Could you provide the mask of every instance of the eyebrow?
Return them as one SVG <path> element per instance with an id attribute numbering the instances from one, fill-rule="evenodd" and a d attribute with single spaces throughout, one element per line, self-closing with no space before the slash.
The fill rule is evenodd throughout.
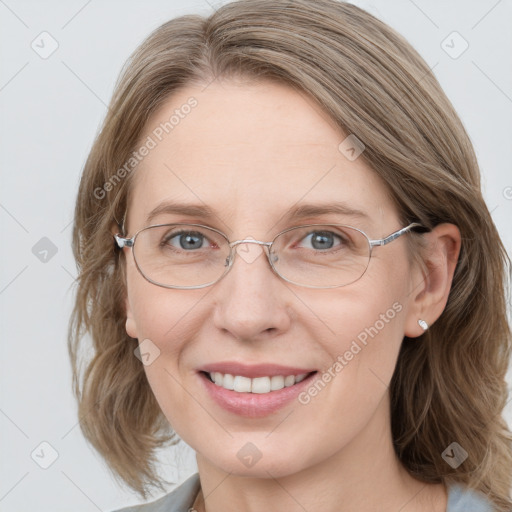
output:
<path id="1" fill-rule="evenodd" d="M 333 214 L 363 219 L 369 219 L 369 215 L 363 211 L 352 207 L 342 202 L 329 202 L 322 204 L 303 204 L 294 206 L 281 217 L 281 220 L 288 221 Z M 172 214 L 183 215 L 193 217 L 201 217 L 207 219 L 211 219 L 218 216 L 212 208 L 202 204 L 197 204 L 181 203 L 165 201 L 155 207 L 148 215 L 146 221 L 148 224 L 157 216 L 163 214 Z"/>

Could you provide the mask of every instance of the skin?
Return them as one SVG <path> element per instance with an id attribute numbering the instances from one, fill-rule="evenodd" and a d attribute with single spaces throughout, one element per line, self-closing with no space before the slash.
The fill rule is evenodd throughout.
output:
<path id="1" fill-rule="evenodd" d="M 150 284 L 136 269 L 131 249 L 124 249 L 127 262 L 126 332 L 140 341 L 149 338 L 160 350 L 159 358 L 143 369 L 162 411 L 179 436 L 196 451 L 202 492 L 194 508 L 210 512 L 278 510 L 297 511 L 445 511 L 447 500 L 445 486 L 426 484 L 410 477 L 393 452 L 390 424 L 388 388 L 404 335 L 415 338 L 423 332 L 417 322 L 421 317 L 431 326 L 445 308 L 460 247 L 460 233 L 454 225 L 443 224 L 424 236 L 429 243 L 424 257 L 429 273 L 425 274 L 408 256 L 405 235 L 385 247 L 376 247 L 364 277 L 349 286 L 331 289 L 310 289 L 287 283 L 273 273 L 264 254 L 249 264 L 237 255 L 232 271 L 213 286 L 195 290 L 172 290 Z M 367 218 L 328 215 L 303 219 L 305 223 L 344 223 L 360 228 L 372 238 L 382 238 L 403 226 L 382 182 L 361 158 L 350 162 L 337 148 L 346 137 L 311 99 L 280 84 L 216 81 L 207 87 L 190 85 L 172 95 L 149 120 L 141 141 L 193 95 L 199 104 L 145 157 L 136 170 L 126 228 L 130 237 L 143 227 L 148 212 L 164 199 L 206 204 L 218 214 L 213 219 L 163 214 L 151 223 L 178 222 L 202 223 L 223 231 L 231 241 L 247 238 L 268 241 L 288 226 L 279 221 L 285 212 L 298 202 L 318 203 L 340 200 L 367 213 Z M 294 402 L 266 418 L 248 419 L 226 411 L 210 400 L 195 370 L 203 364 L 226 360 L 250 363 L 273 362 L 324 371 L 349 348 L 352 341 L 398 301 L 402 310 L 306 405 Z M 250 469 L 241 463 L 236 453 L 250 441 L 263 455 Z"/>

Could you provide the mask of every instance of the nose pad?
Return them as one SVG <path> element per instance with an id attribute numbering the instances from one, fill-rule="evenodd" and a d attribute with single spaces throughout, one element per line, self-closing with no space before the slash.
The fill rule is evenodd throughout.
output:
<path id="1" fill-rule="evenodd" d="M 243 259 L 246 263 L 250 264 L 257 260 L 264 252 L 263 247 L 257 243 L 252 243 L 248 241 L 255 239 L 251 237 L 247 237 L 246 240 L 249 242 L 241 243 L 236 246 L 236 251 L 239 257 Z"/>
<path id="2" fill-rule="evenodd" d="M 267 256 L 264 246 L 259 245 L 251 243 L 243 243 L 238 245 L 237 244 L 235 251 L 226 257 L 224 264 L 224 267 L 228 267 L 232 264 L 235 257 L 235 253 L 247 263 L 252 263 L 262 255 Z M 278 261 L 279 258 L 277 254 L 273 252 L 269 252 L 268 258 L 272 264 Z M 249 240 L 252 238 L 250 237 L 245 240 Z"/>

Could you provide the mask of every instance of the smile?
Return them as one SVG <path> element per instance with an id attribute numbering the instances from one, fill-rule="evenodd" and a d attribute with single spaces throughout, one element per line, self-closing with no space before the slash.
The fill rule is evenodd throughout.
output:
<path id="1" fill-rule="evenodd" d="M 217 385 L 227 390 L 231 390 L 240 393 L 248 393 L 265 394 L 280 390 L 285 387 L 289 387 L 304 380 L 309 375 L 306 373 L 295 375 L 279 375 L 250 378 L 243 376 L 228 374 L 223 374 L 219 372 L 212 372 L 207 374 L 211 381 Z"/>
<path id="2" fill-rule="evenodd" d="M 319 371 L 311 371 L 305 374 L 303 369 L 295 369 L 265 365 L 264 367 L 248 369 L 232 365 L 227 365 L 233 373 L 227 373 L 228 368 L 222 368 L 226 373 L 222 373 L 211 368 L 205 369 L 197 373 L 208 397 L 224 410 L 232 414 L 249 418 L 260 418 L 275 413 L 295 403 L 300 393 L 306 389 L 317 376 Z M 238 371 L 247 375 L 237 375 Z M 268 373 L 276 373 L 269 376 Z"/>

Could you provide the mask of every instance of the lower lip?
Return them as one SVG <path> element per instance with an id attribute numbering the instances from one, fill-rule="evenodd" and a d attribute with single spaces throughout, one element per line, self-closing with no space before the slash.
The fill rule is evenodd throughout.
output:
<path id="1" fill-rule="evenodd" d="M 238 415 L 253 418 L 261 417 L 269 415 L 284 407 L 294 400 L 309 385 L 317 372 L 310 374 L 302 381 L 289 387 L 285 387 L 279 390 L 263 394 L 238 392 L 226 389 L 213 383 L 202 371 L 198 373 L 212 399 L 225 410 Z"/>

